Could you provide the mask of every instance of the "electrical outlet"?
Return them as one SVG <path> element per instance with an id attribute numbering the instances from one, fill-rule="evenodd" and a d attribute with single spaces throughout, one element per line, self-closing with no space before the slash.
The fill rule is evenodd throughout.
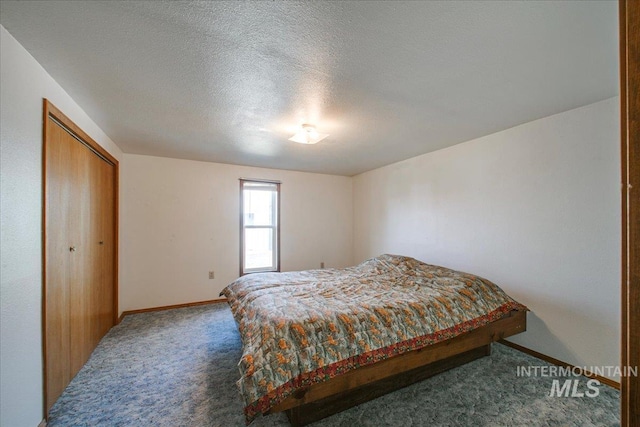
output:
<path id="1" fill-rule="evenodd" d="M 213 279 L 215 278 L 214 271 L 209 271 L 209 279 Z"/>
<path id="2" fill-rule="evenodd" d="M 322 262 L 320 264 L 321 269 L 324 269 L 325 268 L 325 264 L 326 263 Z"/>

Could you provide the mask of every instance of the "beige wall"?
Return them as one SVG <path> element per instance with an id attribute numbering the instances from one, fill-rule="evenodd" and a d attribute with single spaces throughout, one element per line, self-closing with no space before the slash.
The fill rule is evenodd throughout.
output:
<path id="1" fill-rule="evenodd" d="M 123 257 L 121 266 L 123 277 L 120 292 L 120 310 L 129 310 L 214 299 L 225 286 L 239 276 L 239 177 L 281 180 L 281 269 L 285 271 L 319 268 L 322 261 L 326 267 L 344 267 L 352 264 L 352 178 L 346 177 L 257 168 L 127 154 L 121 165 L 123 193 L 121 222 Z M 208 280 L 208 270 L 215 270 L 215 279 Z"/>
<path id="2" fill-rule="evenodd" d="M 555 358 L 577 365 L 618 365 L 620 352 L 620 229 L 619 126 L 618 97 L 521 125 L 504 131 L 362 174 L 354 178 L 354 262 L 386 252 L 409 255 L 424 261 L 478 274 L 495 282 L 512 296 L 530 307 L 528 332 L 514 337 L 513 341 Z"/>
<path id="3" fill-rule="evenodd" d="M 119 160 L 123 155 L 119 149 L 35 60 L 4 28 L 0 26 L 0 135 L 1 153 L 0 160 L 1 224 L 0 245 L 0 337 L 0 425 L 16 427 L 37 425 L 43 417 L 42 336 L 41 332 L 42 262 L 41 228 L 42 210 L 42 99 L 47 98 L 88 134 Z"/>

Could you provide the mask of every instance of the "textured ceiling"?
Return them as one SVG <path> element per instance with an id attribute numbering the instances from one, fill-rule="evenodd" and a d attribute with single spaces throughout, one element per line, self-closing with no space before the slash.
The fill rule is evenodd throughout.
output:
<path id="1" fill-rule="evenodd" d="M 227 163 L 347 175 L 354 174 L 485 135 L 529 121 L 611 97 L 618 93 L 617 2 L 284 2 L 233 2 L 1 1 L 0 23 L 21 43 L 125 152 Z M 301 123 L 311 123 L 330 136 L 317 145 L 305 146 L 287 140 Z"/>

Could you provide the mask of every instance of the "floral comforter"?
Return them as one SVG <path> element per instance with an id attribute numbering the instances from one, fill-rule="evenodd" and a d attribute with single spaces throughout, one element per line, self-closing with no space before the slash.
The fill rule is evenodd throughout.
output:
<path id="1" fill-rule="evenodd" d="M 513 310 L 527 310 L 524 306 L 511 299 L 495 284 L 477 276 L 423 263 L 412 258 L 392 255 L 383 255 L 346 269 L 329 269 L 284 273 L 265 273 L 245 275 L 226 287 L 221 294 L 227 297 L 243 341 L 243 354 L 239 364 L 241 376 L 238 385 L 244 401 L 247 423 L 279 403 L 296 390 L 329 379 L 365 365 L 448 339 L 501 318 Z"/>

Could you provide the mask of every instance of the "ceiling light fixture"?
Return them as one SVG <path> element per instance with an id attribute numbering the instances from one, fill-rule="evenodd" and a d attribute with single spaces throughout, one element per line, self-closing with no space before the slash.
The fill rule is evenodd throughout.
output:
<path id="1" fill-rule="evenodd" d="M 306 124 L 302 124 L 301 129 L 288 140 L 303 144 L 315 144 L 330 135 L 326 134 L 318 133 L 314 125 Z"/>

